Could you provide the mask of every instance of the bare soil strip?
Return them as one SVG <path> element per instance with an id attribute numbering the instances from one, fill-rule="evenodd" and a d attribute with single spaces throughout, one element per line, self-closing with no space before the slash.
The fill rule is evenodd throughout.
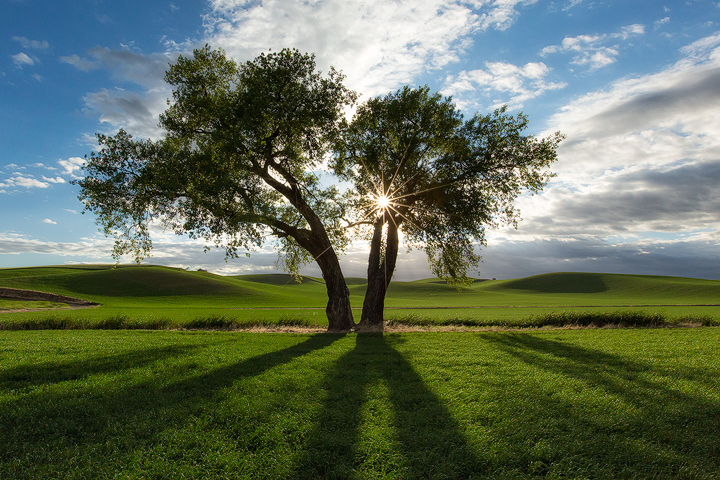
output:
<path id="1" fill-rule="evenodd" d="M 12 288 L 0 287 L 0 298 L 5 299 L 19 301 L 46 301 L 66 304 L 71 308 L 83 308 L 99 306 L 100 304 L 81 299 L 39 291 L 16 289 Z"/>

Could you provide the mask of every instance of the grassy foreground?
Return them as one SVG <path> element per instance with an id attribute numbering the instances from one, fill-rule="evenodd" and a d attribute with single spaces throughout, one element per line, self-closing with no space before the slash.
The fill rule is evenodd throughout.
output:
<path id="1" fill-rule="evenodd" d="M 56 331 L 0 332 L 0 478 L 648 478 L 718 478 L 720 458 L 720 328 L 695 329 L 563 330 L 536 332 L 312 335 L 147 331 Z"/>

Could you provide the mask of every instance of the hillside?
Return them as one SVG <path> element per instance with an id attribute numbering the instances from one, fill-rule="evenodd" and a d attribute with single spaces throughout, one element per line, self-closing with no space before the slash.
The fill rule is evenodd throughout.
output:
<path id="1" fill-rule="evenodd" d="M 107 305 L 152 304 L 183 304 L 246 307 L 323 307 L 327 299 L 322 279 L 303 277 L 301 284 L 286 274 L 267 274 L 225 277 L 205 272 L 191 272 L 180 269 L 156 266 L 135 266 L 81 265 L 0 269 L 0 287 L 34 290 L 75 297 Z M 410 282 L 392 282 L 387 299 L 388 307 L 446 307 L 548 305 L 635 305 L 720 304 L 720 281 L 673 277 L 585 273 L 553 273 L 512 280 L 478 281 L 469 287 L 455 288 L 438 279 L 428 279 Z M 355 308 L 361 306 L 366 283 L 362 279 L 350 278 L 348 282 Z"/>

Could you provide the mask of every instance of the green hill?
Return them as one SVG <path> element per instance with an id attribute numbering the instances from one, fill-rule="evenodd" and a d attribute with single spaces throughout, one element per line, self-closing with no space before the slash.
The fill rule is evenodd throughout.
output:
<path id="1" fill-rule="evenodd" d="M 322 279 L 306 277 L 299 283 L 288 275 L 272 274 L 237 276 L 222 276 L 200 271 L 194 272 L 159 266 L 134 266 L 83 265 L 0 269 L 0 286 L 59 294 L 99 303 L 101 307 L 94 312 L 78 311 L 74 315 L 98 316 L 116 314 L 147 316 L 193 318 L 210 315 L 226 315 L 276 319 L 282 316 L 310 316 L 314 319 L 322 317 L 327 298 Z M 720 305 L 720 281 L 670 277 L 567 272 L 541 275 L 512 280 L 478 281 L 468 287 L 455 288 L 438 279 L 428 279 L 410 282 L 391 282 L 385 307 L 396 309 L 411 309 L 421 315 L 442 316 L 515 316 L 546 312 L 550 309 L 604 308 L 685 305 Z M 364 279 L 348 278 L 352 304 L 358 316 L 366 286 Z M 717 307 L 700 310 L 696 313 L 716 315 Z M 316 310 L 300 313 L 299 308 Z"/>

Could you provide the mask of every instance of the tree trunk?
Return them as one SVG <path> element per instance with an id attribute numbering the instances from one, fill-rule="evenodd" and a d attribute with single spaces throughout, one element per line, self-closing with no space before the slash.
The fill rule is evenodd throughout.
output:
<path id="1" fill-rule="evenodd" d="M 337 256 L 332 248 L 319 255 L 316 260 L 321 270 L 326 286 L 328 297 L 328 302 L 326 308 L 326 313 L 329 323 L 328 332 L 346 332 L 352 330 L 355 326 L 350 303 L 350 293 L 341 270 Z"/>
<path id="2" fill-rule="evenodd" d="M 364 301 L 359 329 L 369 331 L 382 331 L 384 318 L 384 302 L 388 287 L 395 269 L 398 251 L 398 226 L 392 217 L 388 223 L 388 230 L 383 261 L 380 261 L 380 256 L 382 244 L 382 232 L 386 219 L 381 217 L 375 222 L 370 254 L 368 264 L 368 283 Z"/>

